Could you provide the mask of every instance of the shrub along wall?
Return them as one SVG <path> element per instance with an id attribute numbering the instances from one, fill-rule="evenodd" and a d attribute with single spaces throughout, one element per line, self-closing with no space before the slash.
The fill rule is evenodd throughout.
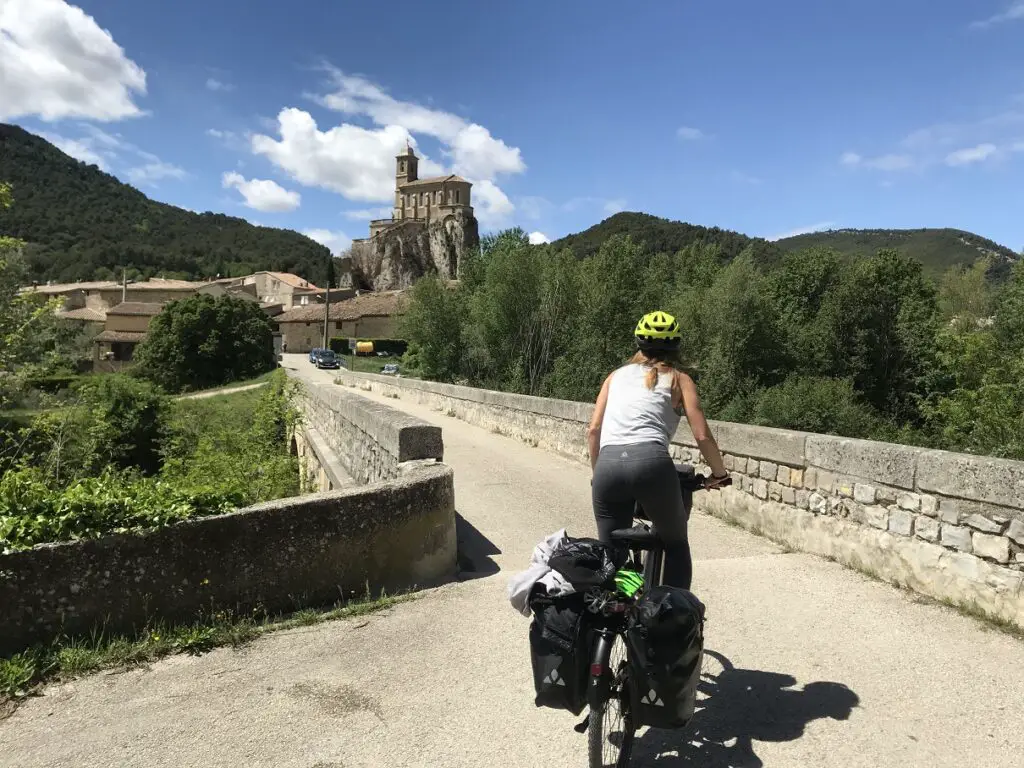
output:
<path id="1" fill-rule="evenodd" d="M 719 493 L 695 495 L 695 503 L 712 513 L 799 550 L 820 554 L 932 597 L 978 611 L 1024 628 L 1024 462 L 1013 461 L 725 422 L 712 422 L 712 428 L 736 485 Z M 432 382 L 341 371 L 339 379 L 347 385 L 411 399 L 467 421 L 586 462 L 585 430 L 593 407 L 586 404 L 510 394 Z M 684 420 L 673 440 L 672 451 L 678 459 L 699 463 L 699 452 Z"/>

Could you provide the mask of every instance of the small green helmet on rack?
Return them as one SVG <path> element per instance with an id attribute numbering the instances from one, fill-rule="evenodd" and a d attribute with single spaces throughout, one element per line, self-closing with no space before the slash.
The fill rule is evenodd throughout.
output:
<path id="1" fill-rule="evenodd" d="M 635 570 L 621 569 L 615 575 L 614 580 L 619 592 L 629 597 L 633 597 L 644 586 L 644 580 L 642 575 Z"/>

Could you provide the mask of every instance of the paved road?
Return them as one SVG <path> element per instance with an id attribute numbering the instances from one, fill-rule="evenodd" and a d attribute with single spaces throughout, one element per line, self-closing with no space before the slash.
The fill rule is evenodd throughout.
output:
<path id="1" fill-rule="evenodd" d="M 259 382 L 257 383 L 226 388 L 180 396 L 176 399 L 202 399 L 219 396 L 238 393 L 258 388 L 264 386 L 267 382 Z"/>
<path id="2" fill-rule="evenodd" d="M 504 594 L 508 574 L 523 567 L 536 540 L 565 525 L 572 534 L 592 534 L 587 468 L 400 400 L 373 398 L 443 426 L 447 461 L 456 468 L 457 506 L 466 523 L 459 534 L 477 573 L 379 615 L 267 636 L 241 651 L 222 649 L 198 658 L 178 656 L 143 670 L 93 677 L 51 688 L 0 725 L 0 766 L 70 766 L 370 768 L 382 767 L 475 768 L 490 765 L 529 768 L 585 765 L 585 739 L 572 732 L 573 716 L 533 707 L 525 620 L 511 609 Z M 640 738 L 636 766 L 834 766 L 839 767 L 1016 765 L 1024 754 L 1024 646 L 1018 641 L 820 559 L 784 552 L 763 540 L 698 514 L 691 525 L 696 561 L 695 591 L 708 603 L 707 645 L 732 663 L 689 732 L 649 732 Z M 294 355 L 285 362 L 327 380 Z"/>

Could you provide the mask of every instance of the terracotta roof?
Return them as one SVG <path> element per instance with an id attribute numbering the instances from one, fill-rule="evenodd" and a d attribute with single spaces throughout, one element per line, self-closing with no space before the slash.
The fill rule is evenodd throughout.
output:
<path id="1" fill-rule="evenodd" d="M 456 175 L 449 175 L 420 179 L 399 185 L 399 190 L 406 187 L 447 182 L 458 182 L 471 184 L 468 180 Z"/>
<path id="2" fill-rule="evenodd" d="M 57 316 L 63 319 L 88 321 L 97 322 L 103 322 L 105 319 L 105 315 L 103 312 L 86 307 L 65 311 L 57 311 Z"/>
<path id="3" fill-rule="evenodd" d="M 94 338 L 94 342 L 141 342 L 147 336 L 146 332 L 117 331 L 113 330 L 104 330 Z"/>
<path id="4" fill-rule="evenodd" d="M 154 316 L 158 314 L 162 311 L 164 305 L 160 303 L 136 302 L 123 302 L 107 310 L 108 315 L 149 316 Z"/>
<path id="5" fill-rule="evenodd" d="M 389 292 L 367 292 L 352 298 L 330 304 L 329 321 L 342 320 L 353 320 L 368 316 L 389 316 L 403 313 L 406 299 L 403 291 L 391 291 Z M 290 309 L 275 318 L 279 323 L 288 322 L 304 322 L 323 321 L 325 304 L 318 304 Z"/>

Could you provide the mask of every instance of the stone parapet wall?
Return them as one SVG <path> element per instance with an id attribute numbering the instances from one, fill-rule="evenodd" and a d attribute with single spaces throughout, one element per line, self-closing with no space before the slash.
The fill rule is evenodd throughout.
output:
<path id="1" fill-rule="evenodd" d="M 710 423 L 734 480 L 734 486 L 721 492 L 695 494 L 695 505 L 793 548 L 825 556 L 923 594 L 1024 628 L 1024 463 L 913 447 L 724 422 Z M 581 461 L 586 461 L 585 431 L 592 411 L 592 405 L 480 390 L 469 387 L 343 371 L 338 379 L 346 385 L 415 400 L 449 415 Z M 701 464 L 695 442 L 684 420 L 673 439 L 672 452 L 678 460 Z"/>
<path id="2" fill-rule="evenodd" d="M 320 467 L 310 468 L 315 471 L 322 489 L 325 481 L 332 488 L 339 487 L 345 474 L 360 484 L 396 478 L 404 462 L 443 459 L 443 446 L 441 429 L 408 415 L 332 386 L 303 379 L 299 404 L 304 418 L 297 437 L 306 444 L 299 446 L 298 451 L 307 466 L 315 458 Z"/>
<path id="3" fill-rule="evenodd" d="M 272 613 L 366 595 L 367 588 L 392 592 L 442 583 L 454 576 L 456 561 L 454 486 L 452 470 L 441 463 L 406 462 L 389 482 L 267 502 L 224 515 L 193 520 L 141 534 L 110 535 L 97 539 L 39 546 L 0 557 L 0 653 L 15 652 L 34 642 L 48 642 L 63 634 L 71 636 L 138 631 L 153 621 L 191 621 L 201 614 L 224 610 L 248 614 L 255 606 Z"/>

